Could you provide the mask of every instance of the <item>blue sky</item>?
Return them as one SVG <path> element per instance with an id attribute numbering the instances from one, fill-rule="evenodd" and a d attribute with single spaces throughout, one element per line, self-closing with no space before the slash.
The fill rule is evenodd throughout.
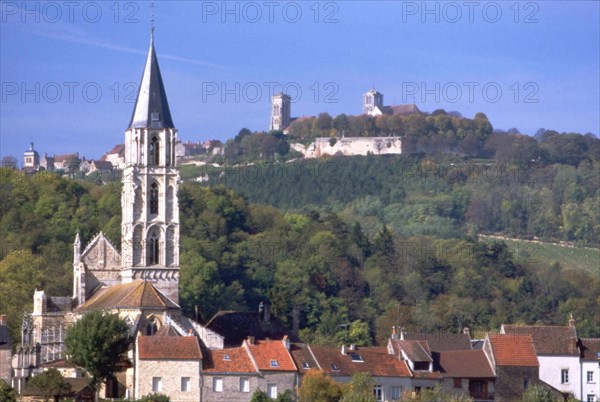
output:
<path id="1" fill-rule="evenodd" d="M 516 127 L 522 132 L 532 134 L 539 128 L 598 133 L 600 129 L 600 16 L 600 1 L 461 2 L 379 1 L 226 2 L 218 1 L 192 2 L 156 1 L 153 8 L 155 16 L 155 44 L 174 122 L 183 140 L 227 139 L 232 137 L 244 126 L 256 131 L 269 128 L 269 93 L 285 89 L 293 97 L 292 116 L 315 115 L 321 112 L 356 114 L 361 113 L 362 94 L 373 86 L 384 94 L 385 104 L 416 103 L 421 110 L 430 112 L 438 108 L 459 111 L 468 118 L 482 110 L 497 129 Z M 149 43 L 150 2 L 51 1 L 41 2 L 1 1 L 0 78 L 2 89 L 0 108 L 0 155 L 15 155 L 19 160 L 31 140 L 41 154 L 77 152 L 89 158 L 97 158 L 121 141 L 130 118 Z"/>

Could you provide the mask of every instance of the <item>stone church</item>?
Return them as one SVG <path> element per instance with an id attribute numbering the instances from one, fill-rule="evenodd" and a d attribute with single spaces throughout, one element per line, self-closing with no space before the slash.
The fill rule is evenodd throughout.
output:
<path id="1" fill-rule="evenodd" d="M 125 135 L 125 167 L 123 172 L 121 201 L 122 211 L 122 230 L 120 251 L 100 232 L 84 247 L 78 233 L 73 243 L 73 297 L 53 297 L 40 290 L 35 292 L 33 313 L 25 315 L 22 328 L 22 341 L 13 357 L 13 387 L 21 392 L 28 377 L 42 371 L 45 365 L 64 358 L 64 335 L 67 328 L 87 311 L 96 310 L 117 313 L 126 320 L 134 334 L 146 336 L 151 335 L 196 336 L 206 348 L 222 349 L 224 339 L 221 335 L 182 315 L 179 305 L 179 220 L 178 197 L 179 174 L 175 154 L 177 131 L 173 122 L 154 46 L 154 37 L 152 32 L 149 50 L 134 110 Z M 134 388 L 135 362 L 118 375 L 107 396 L 131 396 Z"/>

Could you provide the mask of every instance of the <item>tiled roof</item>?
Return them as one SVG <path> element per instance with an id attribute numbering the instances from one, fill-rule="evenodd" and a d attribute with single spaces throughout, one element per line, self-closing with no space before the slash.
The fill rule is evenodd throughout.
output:
<path id="1" fill-rule="evenodd" d="M 85 303 L 77 308 L 76 311 L 101 310 L 120 308 L 150 308 L 162 310 L 173 309 L 177 309 L 180 307 L 165 296 L 149 282 L 143 281 L 135 281 L 130 283 L 115 285 L 105 288 L 99 290 Z"/>
<path id="2" fill-rule="evenodd" d="M 225 337 L 225 346 L 239 346 L 246 338 L 251 336 L 258 340 L 270 338 L 270 339 L 281 340 L 286 334 L 293 343 L 301 341 L 295 336 L 291 332 L 278 318 L 272 315 L 268 323 L 263 320 L 263 313 L 255 312 L 220 311 L 205 325 L 209 329 Z"/>
<path id="3" fill-rule="evenodd" d="M 138 355 L 140 359 L 145 360 L 201 360 L 202 356 L 198 339 L 194 336 L 138 336 L 137 340 L 138 348 Z"/>
<path id="4" fill-rule="evenodd" d="M 315 346 L 309 346 L 312 351 L 323 371 L 327 374 L 333 376 L 351 376 L 356 373 L 369 372 L 372 376 L 391 377 L 411 377 L 410 370 L 404 361 L 400 360 L 398 356 L 394 355 L 388 354 L 387 349 L 382 347 L 358 347 L 353 350 L 347 348 L 345 355 L 341 353 L 341 348 L 330 348 Z M 360 359 L 353 359 L 353 354 L 359 356 L 361 361 L 357 361 Z"/>
<path id="5" fill-rule="evenodd" d="M 298 371 L 289 352 L 282 341 L 267 341 L 263 340 L 252 343 L 246 340 L 244 341 L 244 345 L 251 354 L 260 371 Z"/>
<path id="6" fill-rule="evenodd" d="M 468 350 L 446 351 L 435 354 L 437 365 L 443 377 L 466 378 L 494 378 L 494 373 L 486 356 L 482 349 L 476 350 Z"/>
<path id="7" fill-rule="evenodd" d="M 154 336 L 181 336 L 173 326 L 169 324 L 166 324 L 161 326 Z"/>
<path id="8" fill-rule="evenodd" d="M 60 163 L 67 162 L 76 161 L 80 160 L 78 154 L 63 154 L 59 155 L 55 155 L 54 159 L 55 163 Z"/>
<path id="9" fill-rule="evenodd" d="M 405 334 L 405 340 L 426 340 L 431 352 L 438 352 L 454 350 L 468 350 L 472 349 L 470 336 L 463 333 L 444 333 L 441 332 L 437 333 L 411 333 Z"/>
<path id="10" fill-rule="evenodd" d="M 392 111 L 393 114 L 406 114 L 419 113 L 421 112 L 415 104 L 404 104 L 400 105 L 396 105 L 390 106 L 389 107 Z"/>
<path id="11" fill-rule="evenodd" d="M 496 365 L 501 366 L 539 366 L 532 338 L 530 335 L 489 335 L 493 354 Z"/>
<path id="12" fill-rule="evenodd" d="M 257 371 L 250 358 L 246 349 L 242 347 L 235 348 L 228 348 L 220 350 L 205 350 L 205 358 L 203 362 L 203 372 L 222 373 L 254 373 Z"/>
<path id="13" fill-rule="evenodd" d="M 67 312 L 72 310 L 72 301 L 71 297 L 60 297 L 52 296 L 47 298 L 47 312 Z"/>
<path id="14" fill-rule="evenodd" d="M 600 338 L 581 338 L 580 342 L 581 344 L 581 348 L 582 360 L 587 361 L 592 361 L 596 362 L 600 360 Z"/>
<path id="15" fill-rule="evenodd" d="M 520 335 L 530 335 L 533 340 L 537 354 L 541 356 L 547 355 L 550 356 L 578 356 L 579 352 L 576 344 L 577 340 L 576 330 L 574 326 L 533 326 L 527 325 L 523 326 L 515 325 L 502 325 L 501 333 L 519 336 Z"/>
<path id="16" fill-rule="evenodd" d="M 107 161 L 97 160 L 99 161 L 94 161 L 90 162 L 93 163 L 96 168 L 102 170 L 111 170 L 113 167 L 112 163 Z"/>
<path id="17" fill-rule="evenodd" d="M 299 371 L 302 375 L 312 369 L 318 369 L 319 367 L 317 362 L 313 356 L 311 350 L 309 349 L 307 344 L 301 343 L 293 343 L 291 345 L 290 352 Z"/>

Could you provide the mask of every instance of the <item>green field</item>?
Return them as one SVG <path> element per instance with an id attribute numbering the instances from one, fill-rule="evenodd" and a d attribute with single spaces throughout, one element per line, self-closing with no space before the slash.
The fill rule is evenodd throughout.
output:
<path id="1" fill-rule="evenodd" d="M 596 249 L 582 248 L 573 248 L 551 243 L 540 243 L 521 240 L 503 240 L 513 252 L 515 259 L 519 262 L 527 264 L 551 264 L 558 261 L 564 269 L 571 269 L 582 270 L 595 275 L 600 275 L 600 250 Z M 480 237 L 482 241 L 491 242 L 498 239 L 481 235 Z"/>

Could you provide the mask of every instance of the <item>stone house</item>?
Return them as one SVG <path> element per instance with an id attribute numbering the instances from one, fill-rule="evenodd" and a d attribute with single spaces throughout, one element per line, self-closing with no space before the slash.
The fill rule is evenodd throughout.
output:
<path id="1" fill-rule="evenodd" d="M 487 335 L 484 342 L 483 350 L 490 361 L 496 377 L 495 384 L 495 401 L 513 401 L 521 398 L 523 393 L 531 386 L 540 383 L 539 378 L 539 363 L 535 351 L 533 341 L 530 335 L 522 335 L 518 336 L 510 335 Z"/>
<path id="2" fill-rule="evenodd" d="M 125 144 L 117 144 L 108 152 L 103 155 L 99 160 L 102 161 L 110 162 L 114 168 L 119 169 L 123 169 L 125 166 Z"/>
<path id="3" fill-rule="evenodd" d="M 399 400 L 403 392 L 413 390 L 412 384 L 413 378 L 406 362 L 399 359 L 397 355 L 389 354 L 386 347 L 357 347 L 344 345 L 340 348 L 331 348 L 315 346 L 307 346 L 308 350 L 313 357 L 317 368 L 330 377 L 336 382 L 344 384 L 351 382 L 353 375 L 359 373 L 370 373 L 374 381 L 374 394 L 378 402 Z M 302 365 L 305 371 L 311 368 L 305 366 L 313 363 L 307 358 L 306 351 L 297 348 L 294 354 L 296 361 Z"/>
<path id="4" fill-rule="evenodd" d="M 136 360 L 135 395 L 139 397 L 156 392 L 168 395 L 172 402 L 191 402 L 200 400 L 201 390 L 202 355 L 198 339 L 194 336 L 138 336 L 136 340 Z"/>
<path id="5" fill-rule="evenodd" d="M 446 392 L 465 394 L 478 401 L 490 400 L 494 400 L 494 388 L 495 376 L 489 360 L 482 349 L 476 349 L 472 350 L 457 350 L 440 352 L 437 356 L 436 361 L 436 365 L 443 378 L 441 385 Z"/>
<path id="6" fill-rule="evenodd" d="M 567 326 L 508 325 L 502 325 L 500 333 L 516 336 L 531 335 L 539 364 L 539 379 L 564 393 L 571 393 L 578 399 L 582 400 L 581 387 L 580 352 L 578 346 L 576 329 L 572 318 Z"/>
<path id="7" fill-rule="evenodd" d="M 207 357 L 203 366 L 203 378 L 202 401 L 211 402 L 246 402 L 250 400 L 255 390 L 261 390 L 267 393 L 271 398 L 275 398 L 287 390 L 295 390 L 298 384 L 298 372 L 289 350 L 290 344 L 287 338 L 279 341 L 271 340 L 256 340 L 250 337 L 239 347 L 205 351 Z"/>

